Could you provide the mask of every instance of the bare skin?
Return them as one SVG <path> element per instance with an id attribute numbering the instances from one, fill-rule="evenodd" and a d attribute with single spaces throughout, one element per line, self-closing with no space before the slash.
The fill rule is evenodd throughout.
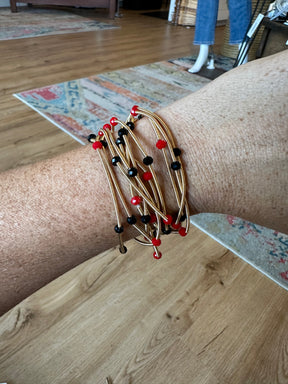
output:
<path id="1" fill-rule="evenodd" d="M 235 215 L 283 232 L 288 232 L 288 158 L 287 147 L 288 131 L 287 127 L 288 51 L 247 64 L 229 72 L 195 93 L 158 112 L 171 128 L 182 151 L 188 179 L 188 198 L 191 209 L 200 212 L 215 212 Z M 4 313 L 33 292 L 85 260 L 117 244 L 117 238 L 113 230 L 115 218 L 108 186 L 97 155 L 89 146 L 40 163 L 6 172 L 0 175 L 1 196 L 0 267 L 1 274 L 0 287 L 0 314 Z M 138 136 L 144 136 L 148 147 L 153 148 L 155 139 L 147 132 L 147 122 L 143 118 L 136 127 Z M 173 204 L 172 197 L 167 190 L 167 201 Z M 157 154 L 151 153 L 157 160 Z"/>

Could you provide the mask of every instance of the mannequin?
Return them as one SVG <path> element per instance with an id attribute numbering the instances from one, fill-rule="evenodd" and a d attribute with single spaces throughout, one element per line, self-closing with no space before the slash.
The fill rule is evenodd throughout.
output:
<path id="1" fill-rule="evenodd" d="M 199 54 L 195 63 L 188 71 L 191 73 L 196 73 L 200 71 L 203 65 L 207 63 L 209 51 L 209 46 L 214 44 L 216 24 L 219 4 L 219 0 L 198 0 L 196 18 L 196 22 L 194 44 L 200 46 Z M 252 4 L 251 0 L 228 0 L 229 15 L 230 21 L 230 35 L 229 44 L 238 44 L 240 48 L 251 18 L 251 14 Z M 214 67 L 213 63 L 210 63 L 208 68 L 213 69 Z"/>

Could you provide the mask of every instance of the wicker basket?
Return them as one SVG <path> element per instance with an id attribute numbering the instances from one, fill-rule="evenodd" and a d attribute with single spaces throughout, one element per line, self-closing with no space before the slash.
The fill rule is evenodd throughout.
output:
<path id="1" fill-rule="evenodd" d="M 224 56 L 230 57 L 232 58 L 236 58 L 238 54 L 238 45 L 229 45 L 229 38 L 230 28 L 229 21 L 228 21 L 225 28 L 224 33 L 224 43 L 221 50 L 221 54 Z M 248 57 L 249 61 L 254 60 L 256 57 L 256 53 L 263 33 L 264 27 L 260 27 L 255 38 L 253 43 L 249 51 Z M 264 14 L 268 8 L 271 2 L 266 0 L 263 9 L 262 13 Z M 257 4 L 257 0 L 252 0 L 252 13 L 253 13 L 255 9 Z M 253 21 L 254 21 L 258 15 L 257 13 L 253 19 Z"/>
<path id="2" fill-rule="evenodd" d="M 195 26 L 196 19 L 197 1 L 198 0 L 177 0 L 176 3 L 171 22 L 174 24 L 178 25 L 189 26 Z"/>

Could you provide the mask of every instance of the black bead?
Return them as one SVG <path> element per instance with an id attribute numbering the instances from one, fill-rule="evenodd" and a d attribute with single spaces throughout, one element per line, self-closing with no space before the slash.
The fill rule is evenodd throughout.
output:
<path id="1" fill-rule="evenodd" d="M 176 156 L 176 157 L 181 155 L 181 150 L 178 148 L 173 148 L 174 155 Z"/>
<path id="2" fill-rule="evenodd" d="M 125 145 L 125 143 L 122 137 L 120 138 L 119 136 L 116 141 L 116 145 L 118 146 L 121 145 Z"/>
<path id="3" fill-rule="evenodd" d="M 143 159 L 143 163 L 146 165 L 151 165 L 153 162 L 153 158 L 149 156 L 147 156 Z"/>
<path id="4" fill-rule="evenodd" d="M 170 234 L 171 233 L 171 229 L 169 226 L 167 230 L 164 228 L 162 229 L 162 233 L 166 235 Z"/>
<path id="5" fill-rule="evenodd" d="M 120 130 L 119 128 L 118 135 L 120 137 L 122 137 L 124 135 L 128 135 L 128 130 L 125 128 L 121 128 Z"/>
<path id="6" fill-rule="evenodd" d="M 135 224 L 137 221 L 136 217 L 133 215 L 129 217 L 127 217 L 127 222 L 131 225 Z"/>
<path id="7" fill-rule="evenodd" d="M 138 173 L 137 169 L 133 167 L 132 166 L 129 170 L 128 168 L 128 177 L 135 177 Z"/>
<path id="8" fill-rule="evenodd" d="M 133 131 L 135 127 L 135 126 L 133 122 L 127 122 L 126 125 Z"/>
<path id="9" fill-rule="evenodd" d="M 108 145 L 106 141 L 104 140 L 100 140 L 100 141 L 105 149 L 106 148 L 107 148 Z"/>
<path id="10" fill-rule="evenodd" d="M 119 247 L 119 250 L 121 254 L 123 254 L 127 253 L 127 246 L 126 248 L 123 244 L 123 247 Z"/>
<path id="11" fill-rule="evenodd" d="M 149 223 L 151 219 L 151 216 L 149 215 L 145 215 L 141 216 L 141 222 L 145 224 Z"/>
<path id="12" fill-rule="evenodd" d="M 181 166 L 180 162 L 176 161 L 171 163 L 171 168 L 174 170 L 178 170 L 182 167 Z"/>
<path id="13" fill-rule="evenodd" d="M 141 119 L 143 118 L 143 115 L 140 114 L 139 113 L 137 117 L 139 121 Z"/>
<path id="14" fill-rule="evenodd" d="M 88 141 L 90 142 L 94 142 L 96 139 L 96 135 L 94 134 L 90 134 L 87 138 Z"/>
<path id="15" fill-rule="evenodd" d="M 122 225 L 120 228 L 117 224 L 114 228 L 115 232 L 119 234 L 122 233 L 123 233 L 124 229 Z"/>
<path id="16" fill-rule="evenodd" d="M 180 218 L 180 222 L 181 222 L 185 221 L 187 217 L 186 214 L 183 214 Z"/>
<path id="17" fill-rule="evenodd" d="M 113 157 L 111 161 L 112 161 L 112 165 L 115 166 L 117 166 L 117 163 L 120 162 L 121 162 L 121 158 L 118 156 L 114 156 L 116 157 Z"/>

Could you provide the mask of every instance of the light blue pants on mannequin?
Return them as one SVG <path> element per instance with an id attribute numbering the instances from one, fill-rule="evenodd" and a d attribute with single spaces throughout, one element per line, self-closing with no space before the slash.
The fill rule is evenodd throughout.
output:
<path id="1" fill-rule="evenodd" d="M 217 19 L 219 3 L 219 0 L 198 0 L 196 17 L 196 21 L 194 43 L 196 45 L 206 44 L 209 45 L 213 45 L 215 40 L 215 31 Z M 228 0 L 230 30 L 230 35 L 229 44 L 238 44 L 242 42 L 251 19 L 252 9 L 252 0 Z"/>

